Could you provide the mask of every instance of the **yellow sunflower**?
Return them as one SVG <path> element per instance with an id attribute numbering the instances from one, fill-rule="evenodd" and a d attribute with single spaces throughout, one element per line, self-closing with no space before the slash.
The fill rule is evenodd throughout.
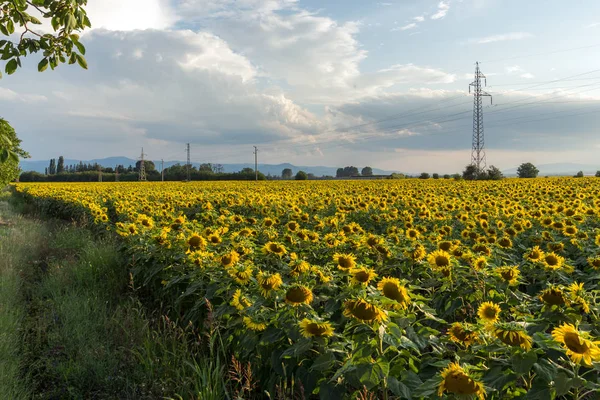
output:
<path id="1" fill-rule="evenodd" d="M 476 380 L 468 374 L 466 370 L 457 363 L 450 363 L 441 373 L 442 380 L 438 389 L 438 396 L 443 396 L 444 392 L 446 392 L 458 395 L 475 395 L 479 400 L 484 400 L 486 392 L 483 383 Z"/>
<path id="2" fill-rule="evenodd" d="M 323 322 L 312 320 L 305 318 L 299 324 L 300 329 L 302 336 L 307 338 L 314 337 L 331 337 L 334 333 L 334 329 L 330 322 Z"/>
<path id="3" fill-rule="evenodd" d="M 574 325 L 563 323 L 560 327 L 556 328 L 552 331 L 552 336 L 555 341 L 559 342 L 566 351 L 566 354 L 570 357 L 573 362 L 590 367 L 593 362 L 600 361 L 600 348 L 598 347 L 600 341 L 591 340 L 588 332 L 579 332 Z"/>
<path id="4" fill-rule="evenodd" d="M 480 305 L 478 309 L 478 317 L 482 320 L 487 324 L 493 324 L 499 320 L 499 316 L 501 309 L 498 305 L 492 302 L 485 302 Z"/>
<path id="5" fill-rule="evenodd" d="M 223 267 L 227 268 L 232 266 L 236 264 L 239 261 L 240 257 L 239 253 L 237 253 L 234 249 L 230 252 L 225 254 L 218 258 Z"/>
<path id="6" fill-rule="evenodd" d="M 471 266 L 477 271 L 482 271 L 487 265 L 487 257 L 481 256 L 480 257 L 474 258 L 471 261 Z"/>
<path id="7" fill-rule="evenodd" d="M 526 351 L 530 350 L 532 346 L 532 339 L 522 327 L 514 323 L 496 323 L 492 329 L 493 335 L 502 342 L 507 345 L 515 347 L 520 347 Z"/>
<path id="8" fill-rule="evenodd" d="M 448 268 L 451 266 L 451 262 L 452 256 L 445 251 L 441 250 L 437 250 L 429 254 L 427 258 L 429 265 L 434 269 L 439 269 Z"/>
<path id="9" fill-rule="evenodd" d="M 448 330 L 448 334 L 451 340 L 464 346 L 467 347 L 478 341 L 479 336 L 477 332 L 473 328 L 473 327 L 466 323 L 454 322 Z"/>
<path id="10" fill-rule="evenodd" d="M 249 282 L 252 276 L 252 272 L 254 267 L 254 265 L 249 261 L 241 265 L 237 266 L 226 269 L 229 274 L 238 284 L 245 285 Z"/>
<path id="11" fill-rule="evenodd" d="M 296 285 L 289 288 L 286 292 L 285 298 L 285 302 L 293 306 L 298 306 L 301 304 L 310 304 L 313 299 L 313 293 L 308 287 L 300 285 Z"/>
<path id="12" fill-rule="evenodd" d="M 264 245 L 263 249 L 263 253 L 268 254 L 275 254 L 281 257 L 287 253 L 285 246 L 279 243 L 273 242 L 268 242 Z"/>
<path id="13" fill-rule="evenodd" d="M 364 285 L 368 285 L 371 280 L 378 276 L 373 269 L 368 268 L 364 267 L 356 268 L 351 270 L 352 278 L 351 283 L 355 284 Z"/>
<path id="14" fill-rule="evenodd" d="M 266 323 L 261 322 L 257 322 L 252 319 L 252 318 L 246 316 L 244 317 L 243 318 L 243 322 L 246 327 L 251 330 L 259 332 L 264 331 L 267 327 Z"/>
<path id="15" fill-rule="evenodd" d="M 347 317 L 352 317 L 364 322 L 369 322 L 376 321 L 381 322 L 387 320 L 387 315 L 386 311 L 381 309 L 377 306 L 368 302 L 363 298 L 356 300 L 349 300 L 345 302 L 344 307 L 344 315 Z"/>
<path id="16" fill-rule="evenodd" d="M 348 271 L 356 267 L 356 258 L 355 256 L 351 254 L 347 254 L 335 253 L 333 257 L 334 262 L 336 263 L 339 269 L 344 271 Z"/>
<path id="17" fill-rule="evenodd" d="M 550 287 L 550 288 L 543 290 L 539 296 L 540 300 L 551 306 L 557 305 L 556 306 L 567 304 L 568 302 L 564 292 L 560 287 Z"/>
<path id="18" fill-rule="evenodd" d="M 260 286 L 260 290 L 262 295 L 266 297 L 273 291 L 278 289 L 281 285 L 283 283 L 281 277 L 279 273 L 271 274 L 267 274 L 261 271 L 257 276 L 257 280 Z"/>
<path id="19" fill-rule="evenodd" d="M 242 295 L 241 289 L 237 289 L 234 293 L 232 299 L 233 300 L 229 303 L 238 310 L 242 311 L 246 308 L 250 307 L 252 304 L 246 297 Z"/>
<path id="20" fill-rule="evenodd" d="M 517 284 L 520 273 L 518 266 L 504 266 L 496 269 L 496 273 L 499 275 L 502 280 L 512 286 Z"/>
<path id="21" fill-rule="evenodd" d="M 390 277 L 384 277 L 378 284 L 378 288 L 386 298 L 396 301 L 398 308 L 406 309 L 411 301 L 409 293 L 405 286 L 402 285 L 399 279 Z"/>
<path id="22" fill-rule="evenodd" d="M 560 269 L 563 265 L 565 260 L 564 258 L 558 255 L 553 252 L 549 253 L 548 253 L 543 256 L 542 260 L 541 260 L 545 267 L 552 270 L 556 270 Z"/>
<path id="23" fill-rule="evenodd" d="M 595 256 L 597 257 L 591 257 L 587 258 L 588 265 L 594 269 L 599 270 L 600 270 L 600 256 Z"/>
<path id="24" fill-rule="evenodd" d="M 524 258 L 530 261 L 537 262 L 535 261 L 540 261 L 544 256 L 544 252 L 538 247 L 540 246 L 535 246 L 528 252 L 524 254 Z"/>

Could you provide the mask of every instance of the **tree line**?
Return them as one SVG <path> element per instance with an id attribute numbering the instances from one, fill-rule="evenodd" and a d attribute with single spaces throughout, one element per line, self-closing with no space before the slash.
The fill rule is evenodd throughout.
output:
<path id="1" fill-rule="evenodd" d="M 33 171 L 22 172 L 19 179 L 22 182 L 95 182 L 100 180 L 104 182 L 127 181 L 138 181 L 140 177 L 141 161 L 137 161 L 135 166 L 118 165 L 114 167 L 103 167 L 96 163 L 83 163 L 68 165 L 64 165 L 64 156 L 57 159 L 51 159 L 49 165 L 45 170 L 44 174 Z M 198 181 L 203 180 L 209 181 L 224 180 L 256 180 L 256 175 L 252 168 L 245 168 L 239 172 L 227 173 L 223 172 L 223 167 L 219 164 L 202 164 L 198 167 L 190 165 L 189 174 L 190 180 Z M 161 171 L 157 170 L 154 161 L 144 160 L 145 179 L 149 181 L 183 181 L 188 179 L 188 169 L 186 165 L 176 164 Z M 265 180 L 266 176 L 258 171 L 258 180 Z"/>

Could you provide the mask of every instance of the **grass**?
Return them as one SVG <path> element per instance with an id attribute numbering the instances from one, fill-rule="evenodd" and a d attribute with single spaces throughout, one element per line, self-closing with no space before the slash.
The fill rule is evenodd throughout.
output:
<path id="1" fill-rule="evenodd" d="M 5 194 L 0 197 L 0 221 L 8 221 L 10 225 L 0 227 L 0 399 L 163 399 L 229 399 L 228 391 L 239 392 L 228 383 L 227 364 L 216 334 L 211 337 L 200 336 L 192 327 L 183 327 L 156 312 L 146 310 L 129 287 L 129 273 L 112 238 L 94 238 L 89 231 L 63 222 L 21 217 L 16 212 L 29 211 L 19 202 L 8 205 Z"/>

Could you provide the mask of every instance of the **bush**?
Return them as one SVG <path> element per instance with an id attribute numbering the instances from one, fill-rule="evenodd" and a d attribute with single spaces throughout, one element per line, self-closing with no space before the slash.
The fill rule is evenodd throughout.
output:
<path id="1" fill-rule="evenodd" d="M 452 177 L 448 174 L 444 174 L 443 177 L 443 179 L 449 179 Z"/>
<path id="2" fill-rule="evenodd" d="M 307 180 L 308 178 L 308 177 L 307 173 L 303 171 L 300 171 L 296 174 L 295 179 L 296 180 Z"/>
<path id="3" fill-rule="evenodd" d="M 428 173 L 424 172 L 420 174 L 419 179 L 429 179 L 430 177 L 430 175 Z"/>
<path id="4" fill-rule="evenodd" d="M 531 163 L 524 163 L 519 166 L 517 170 L 517 174 L 519 178 L 535 178 L 538 176 L 539 170 Z"/>
<path id="5" fill-rule="evenodd" d="M 579 171 L 576 175 L 573 176 L 576 178 L 580 178 L 584 177 L 584 175 L 583 171 Z"/>

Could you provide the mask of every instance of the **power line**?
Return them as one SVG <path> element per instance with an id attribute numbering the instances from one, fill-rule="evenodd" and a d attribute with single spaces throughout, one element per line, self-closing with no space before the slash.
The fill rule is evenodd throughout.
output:
<path id="1" fill-rule="evenodd" d="M 140 159 L 139 177 L 139 181 L 146 181 L 146 177 L 145 164 L 144 156 L 146 155 L 144 152 L 143 147 L 142 147 Z"/>
<path id="2" fill-rule="evenodd" d="M 475 79 L 469 86 L 469 92 L 471 92 L 471 88 L 473 88 L 474 101 L 473 112 L 473 128 L 472 143 L 471 164 L 477 168 L 477 173 L 479 173 L 485 169 L 486 165 L 486 158 L 484 146 L 484 133 L 482 97 L 491 97 L 490 94 L 482 90 L 481 80 L 483 79 L 487 87 L 487 80 L 484 74 L 480 72 L 479 62 L 476 62 Z"/>

